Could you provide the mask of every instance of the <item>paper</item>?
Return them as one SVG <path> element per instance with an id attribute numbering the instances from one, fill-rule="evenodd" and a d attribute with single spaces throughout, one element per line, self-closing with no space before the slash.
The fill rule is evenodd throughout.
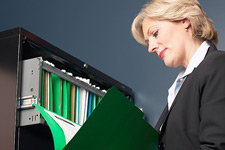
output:
<path id="1" fill-rule="evenodd" d="M 87 93 L 86 89 L 85 89 L 81 87 L 80 90 L 79 105 L 79 124 L 82 125 L 83 125 L 83 124 L 85 121 L 85 110 L 87 110 L 86 107 L 87 100 L 86 96 L 87 98 Z"/>
<path id="2" fill-rule="evenodd" d="M 74 123 L 52 112 L 36 104 L 33 105 L 38 109 L 38 110 L 46 121 L 52 133 L 54 144 L 54 149 L 57 150 L 62 150 L 71 139 L 77 132 L 80 128 L 80 125 Z"/>
<path id="3" fill-rule="evenodd" d="M 58 124 L 62 129 L 64 133 L 66 140 L 66 145 L 69 142 L 78 131 L 80 129 L 80 125 L 78 125 L 58 115 L 47 110 L 44 111 L 49 114 Z"/>

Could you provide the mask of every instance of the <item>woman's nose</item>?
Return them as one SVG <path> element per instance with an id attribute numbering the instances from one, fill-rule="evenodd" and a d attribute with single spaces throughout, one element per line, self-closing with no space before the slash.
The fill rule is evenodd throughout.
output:
<path id="1" fill-rule="evenodd" d="M 150 38 L 152 39 L 149 39 L 148 51 L 149 53 L 153 53 L 156 52 L 156 51 L 158 47 L 156 40 L 157 39 Z"/>

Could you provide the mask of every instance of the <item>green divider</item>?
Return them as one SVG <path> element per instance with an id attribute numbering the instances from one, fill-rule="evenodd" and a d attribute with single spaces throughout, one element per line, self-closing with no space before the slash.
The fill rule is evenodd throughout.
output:
<path id="1" fill-rule="evenodd" d="M 53 86 L 52 90 L 53 89 L 52 93 L 53 91 L 53 100 L 54 98 L 53 103 L 53 109 L 56 114 L 61 115 L 61 106 L 60 102 L 61 96 L 61 87 L 60 83 L 61 85 L 60 79 L 61 81 L 60 77 L 52 73 L 52 88 Z"/>
<path id="2" fill-rule="evenodd" d="M 49 126 L 50 129 L 52 133 L 54 144 L 54 149 L 57 150 L 61 150 L 65 147 L 66 143 L 65 135 L 64 134 L 62 129 L 61 128 L 47 112 L 44 111 L 48 109 L 46 109 L 36 104 L 33 105 L 38 109 L 38 110 L 44 118 Z M 41 144 L 40 142 L 39 144 Z"/>
<path id="3" fill-rule="evenodd" d="M 96 107 L 100 102 L 100 98 L 97 94 L 96 97 Z"/>
<path id="4" fill-rule="evenodd" d="M 74 110 L 71 110 L 71 95 L 72 95 L 71 91 L 72 83 L 67 81 L 52 73 L 49 73 L 49 91 L 48 95 L 49 99 L 49 109 L 57 114 L 62 116 L 67 119 L 71 120 L 71 111 L 74 111 L 74 122 L 77 123 L 79 123 L 75 121 L 80 118 L 77 118 L 79 111 L 78 113 L 77 107 L 79 104 L 79 92 L 78 88 L 79 88 L 76 84 L 75 87 L 75 97 Z M 91 112 L 93 112 L 96 107 L 100 101 L 100 100 L 99 96 L 93 93 L 93 95 L 91 101 Z M 45 80 L 48 81 L 45 78 L 44 74 L 48 72 L 44 71 L 46 70 L 42 70 L 42 76 L 41 95 L 41 106 L 43 106 L 43 97 L 44 89 L 48 87 L 44 87 L 44 84 Z"/>
<path id="5" fill-rule="evenodd" d="M 96 106 L 96 94 L 93 93 L 91 105 L 91 112 L 93 112 Z"/>
<path id="6" fill-rule="evenodd" d="M 67 119 L 68 115 L 68 109 L 67 111 L 68 105 L 68 100 L 67 85 L 67 81 L 65 80 L 63 80 L 62 95 L 62 116 Z"/>
<path id="7" fill-rule="evenodd" d="M 41 87 L 41 106 L 43 106 L 43 97 L 44 93 L 43 95 L 44 91 L 44 79 L 45 81 L 44 75 L 45 71 L 43 69 L 42 71 L 42 75 L 41 80 L 42 78 Z"/>

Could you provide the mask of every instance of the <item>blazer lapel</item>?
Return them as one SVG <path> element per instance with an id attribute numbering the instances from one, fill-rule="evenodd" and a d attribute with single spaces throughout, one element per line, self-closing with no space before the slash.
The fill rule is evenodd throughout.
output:
<path id="1" fill-rule="evenodd" d="M 165 128 L 164 130 L 166 122 L 170 113 L 173 109 L 174 106 L 178 100 L 179 94 L 180 93 L 182 92 L 182 87 L 183 87 L 182 85 L 177 95 L 174 100 L 173 104 L 171 106 L 169 111 L 168 108 L 168 103 L 166 106 L 161 116 L 160 117 L 160 118 L 155 127 L 155 128 L 159 133 L 165 131 Z M 208 42 L 210 45 L 209 49 L 206 55 L 206 58 L 208 54 L 217 50 L 216 46 L 211 42 L 208 41 Z M 185 87 L 185 83 L 186 79 L 183 84 Z"/>
<path id="2" fill-rule="evenodd" d="M 210 53 L 216 51 L 217 51 L 217 49 L 215 45 L 211 42 L 208 41 L 208 42 L 210 45 L 209 49 L 206 55 L 206 56 Z"/>
<path id="3" fill-rule="evenodd" d="M 164 110 L 159 119 L 155 127 L 155 128 L 159 133 L 160 131 L 160 130 L 166 119 L 168 114 L 168 103 L 165 108 L 164 109 Z"/>

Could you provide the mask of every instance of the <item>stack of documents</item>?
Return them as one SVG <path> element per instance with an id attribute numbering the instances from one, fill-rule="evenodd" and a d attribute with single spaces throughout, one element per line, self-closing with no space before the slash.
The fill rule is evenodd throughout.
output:
<path id="1" fill-rule="evenodd" d="M 78 124 L 82 125 L 87 119 L 93 111 L 100 101 L 101 97 L 96 94 L 89 91 L 82 87 L 76 85 L 58 76 L 53 73 L 43 70 L 42 70 L 41 99 L 41 106 L 67 119 Z"/>
<path id="2" fill-rule="evenodd" d="M 65 150 L 157 150 L 158 133 L 143 119 L 143 112 L 138 109 L 135 105 L 121 93 L 117 88 L 113 87 L 107 91 L 99 104 L 91 114 L 87 120 L 81 127 L 76 124 L 72 123 L 68 120 L 57 117 L 55 113 L 48 112 L 43 108 L 41 106 L 35 105 L 36 107 L 41 113 L 46 120 L 52 132 L 55 149 L 58 150 L 64 149 Z M 61 124 L 60 121 L 56 121 L 57 119 L 64 123 L 64 125 Z M 69 136 L 66 134 L 73 133 Z M 68 127 L 69 129 L 64 129 Z M 70 132 L 65 132 L 70 130 Z"/>

